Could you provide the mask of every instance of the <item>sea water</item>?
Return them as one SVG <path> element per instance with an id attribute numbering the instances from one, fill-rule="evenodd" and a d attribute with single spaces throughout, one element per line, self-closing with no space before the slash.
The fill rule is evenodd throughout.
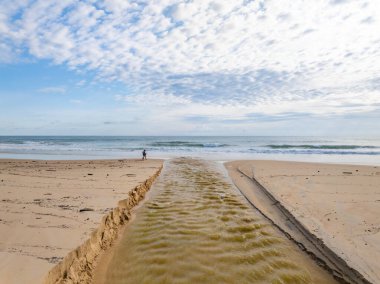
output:
<path id="1" fill-rule="evenodd" d="M 0 136 L 0 158 L 62 159 L 95 159 L 118 158 L 140 158 L 142 150 L 147 149 L 148 157 L 163 158 L 170 158 L 182 156 L 189 157 L 197 157 L 215 160 L 248 159 L 269 159 L 284 160 L 370 164 L 380 164 L 380 137 L 305 137 L 299 136 L 295 137 L 285 136 L 241 136 L 237 137 L 223 136 Z"/>

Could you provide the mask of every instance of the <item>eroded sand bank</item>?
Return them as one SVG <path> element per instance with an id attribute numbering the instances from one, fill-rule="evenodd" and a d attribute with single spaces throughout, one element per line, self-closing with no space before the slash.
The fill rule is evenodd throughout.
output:
<path id="1" fill-rule="evenodd" d="M 15 283 L 42 283 L 43 279 L 47 272 L 59 262 L 71 251 L 87 240 L 92 232 L 99 226 L 103 217 L 117 207 L 118 201 L 126 198 L 135 187 L 155 175 L 162 165 L 162 160 L 112 160 L 90 161 L 43 161 L 21 160 L 0 160 L 0 278 L 2 284 Z"/>
<path id="2" fill-rule="evenodd" d="M 136 212 L 136 218 L 127 225 L 117 244 L 112 249 L 112 258 L 105 261 L 108 269 L 103 268 L 95 273 L 95 283 L 105 283 L 109 284 L 124 283 L 337 283 L 329 274 L 318 266 L 305 254 L 251 207 L 225 175 L 223 167 L 215 163 L 193 159 L 183 158 L 167 161 L 164 169 L 151 191 L 149 198 Z"/>
<path id="3" fill-rule="evenodd" d="M 253 193 L 252 183 L 245 181 L 246 177 L 254 177 L 267 190 L 313 235 L 320 239 L 351 267 L 357 271 L 372 283 L 380 283 L 380 228 L 380 167 L 358 166 L 271 161 L 236 161 L 225 164 L 236 185 L 244 191 L 247 197 L 259 206 L 262 202 L 259 195 Z M 263 206 L 263 212 L 269 216 L 275 212 L 270 208 Z M 289 229 L 285 226 L 285 230 Z"/>

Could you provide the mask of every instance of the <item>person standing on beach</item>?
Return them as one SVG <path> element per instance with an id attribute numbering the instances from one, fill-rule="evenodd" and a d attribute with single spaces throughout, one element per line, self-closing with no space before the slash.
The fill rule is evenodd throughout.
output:
<path id="1" fill-rule="evenodd" d="M 146 160 L 147 159 L 146 154 L 147 156 L 145 148 L 142 153 L 143 157 L 142 156 L 142 160 Z"/>

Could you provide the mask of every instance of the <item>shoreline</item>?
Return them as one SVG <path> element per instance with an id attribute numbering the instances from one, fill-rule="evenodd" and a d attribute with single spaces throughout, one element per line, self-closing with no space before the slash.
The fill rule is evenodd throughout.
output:
<path id="1" fill-rule="evenodd" d="M 300 168 L 294 169 L 294 165 L 301 167 L 312 167 L 318 174 L 324 167 L 337 168 L 339 172 L 342 168 L 359 168 L 359 171 L 377 169 L 377 167 L 368 167 L 351 165 L 306 163 L 271 161 L 234 161 L 225 164 L 231 178 L 236 186 L 249 202 L 261 212 L 273 225 L 277 227 L 290 239 L 315 260 L 318 264 L 326 269 L 336 277 L 345 283 L 375 283 L 377 276 L 372 273 L 370 266 L 376 266 L 370 259 L 367 269 L 360 265 L 360 257 L 354 253 L 350 253 L 350 247 L 341 248 L 331 241 L 338 237 L 321 225 L 316 231 L 311 224 L 321 217 L 318 204 L 313 206 L 309 203 L 300 203 L 311 198 L 306 191 L 306 187 L 299 186 L 300 181 L 294 181 L 295 176 L 304 174 Z M 302 200 L 292 198 L 291 193 L 297 190 Z M 277 175 L 284 176 L 280 182 L 275 183 L 270 179 L 275 179 Z M 343 239 L 350 242 L 351 236 L 341 232 Z M 304 175 L 303 179 L 308 180 L 315 175 Z M 307 209 L 309 206 L 309 216 L 301 209 Z M 319 188 L 311 184 L 307 185 L 312 189 Z M 280 192 L 276 192 L 281 188 L 287 188 Z M 336 219 L 335 224 L 339 224 L 340 220 Z M 334 182 L 340 182 L 336 176 Z M 334 222 L 331 217 L 331 222 L 334 227 Z M 380 184 L 380 179 L 376 182 Z"/>
<path id="2" fill-rule="evenodd" d="M 114 209 L 120 200 L 125 200 L 131 191 L 135 193 L 135 189 L 148 186 L 162 167 L 163 160 L 149 160 L 145 161 L 120 159 L 116 160 L 47 161 L 29 160 L 7 160 L 0 160 L 0 203 L 1 207 L 0 230 L 0 277 L 5 284 L 23 283 L 29 281 L 36 283 L 41 283 L 48 272 L 58 263 L 68 256 L 69 252 L 84 244 L 100 224 L 109 226 L 109 221 L 114 220 L 118 214 Z M 113 216 L 106 220 L 104 216 L 109 214 Z M 124 210 L 115 210 L 120 212 Z"/>
<path id="3" fill-rule="evenodd" d="M 180 157 L 195 158 L 224 163 L 236 161 L 246 161 L 259 160 L 283 162 L 300 162 L 324 164 L 350 165 L 367 166 L 380 166 L 380 160 L 377 156 L 371 155 L 340 155 L 300 154 L 261 154 L 227 153 L 223 154 L 219 153 L 203 153 L 196 155 L 193 153 L 175 153 L 161 152 L 163 153 L 154 152 L 149 155 L 148 159 L 155 160 L 168 160 Z M 78 161 L 97 161 L 120 160 L 139 160 L 140 158 L 139 153 L 114 155 L 110 156 L 104 155 L 94 156 L 96 155 L 68 155 L 46 154 L 31 154 L 9 153 L 0 153 L 0 161 L 5 160 L 25 161 L 26 160 L 49 161 L 69 161 L 73 162 Z"/>

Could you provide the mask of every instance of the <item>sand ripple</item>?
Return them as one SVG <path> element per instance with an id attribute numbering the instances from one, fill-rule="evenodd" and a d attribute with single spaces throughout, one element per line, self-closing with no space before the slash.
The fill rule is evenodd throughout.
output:
<path id="1" fill-rule="evenodd" d="M 167 163 L 166 168 L 154 187 L 154 192 L 149 200 L 138 211 L 136 219 L 131 223 L 124 234 L 107 271 L 107 283 L 275 283 L 310 283 L 310 275 L 290 258 L 288 252 L 292 249 L 287 242 L 272 229 L 245 201 L 219 171 L 202 161 L 187 159 L 177 159 Z"/>

